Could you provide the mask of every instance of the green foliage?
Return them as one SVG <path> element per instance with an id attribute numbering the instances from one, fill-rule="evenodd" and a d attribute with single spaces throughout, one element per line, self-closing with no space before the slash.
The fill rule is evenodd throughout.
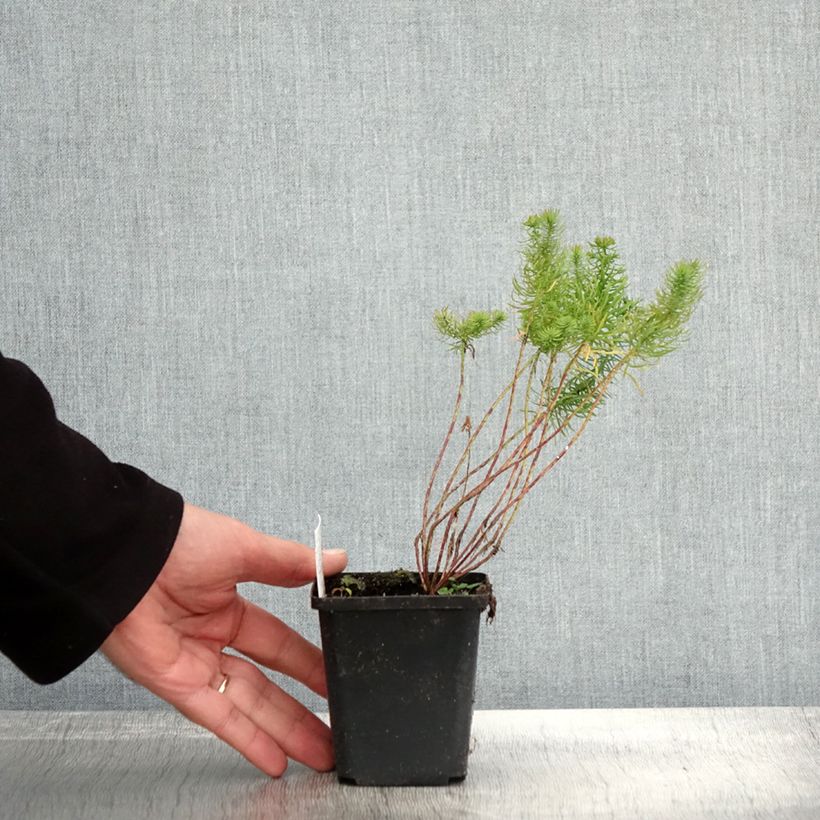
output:
<path id="1" fill-rule="evenodd" d="M 636 362 L 650 364 L 679 347 L 686 337 L 686 325 L 696 305 L 702 296 L 703 272 L 698 260 L 682 261 L 671 266 L 666 275 L 663 287 L 657 291 L 654 303 L 637 309 L 629 329 L 630 340 Z"/>
<path id="2" fill-rule="evenodd" d="M 550 417 L 550 425 L 556 429 L 573 417 L 580 419 L 585 418 L 588 413 L 594 414 L 604 404 L 604 399 L 598 402 L 597 408 L 593 409 L 597 395 L 595 391 L 596 386 L 607 376 L 620 360 L 620 355 L 590 355 L 589 359 L 579 358 L 574 365 L 572 374 L 568 378 L 563 388 L 557 396 Z M 569 432 L 572 428 L 569 423 L 565 429 Z"/>
<path id="3" fill-rule="evenodd" d="M 557 351 L 578 335 L 577 317 L 572 309 L 572 301 L 568 271 L 576 262 L 575 254 L 571 256 L 563 245 L 563 227 L 557 211 L 550 210 L 538 215 L 531 216 L 524 222 L 528 236 L 528 242 L 523 252 L 524 262 L 521 279 L 515 279 L 513 285 L 516 298 L 514 305 L 518 310 L 521 330 L 536 347 L 545 352 Z"/>
<path id="4" fill-rule="evenodd" d="M 524 262 L 521 278 L 514 280 L 514 306 L 518 311 L 520 328 L 534 347 L 547 355 L 573 351 L 584 343 L 593 349 L 611 350 L 623 346 L 631 315 L 638 303 L 626 295 L 628 281 L 612 238 L 606 236 L 596 237 L 585 250 L 579 244 L 568 248 L 563 245 L 563 227 L 556 209 L 529 217 L 524 223 L 529 237 L 523 252 Z"/>
<path id="5" fill-rule="evenodd" d="M 434 312 L 434 324 L 441 335 L 448 340 L 452 349 L 465 353 L 469 350 L 473 351 L 473 344 L 476 340 L 497 330 L 506 319 L 506 314 L 502 310 L 480 311 L 472 311 L 461 318 L 446 307 Z"/>
<path id="6" fill-rule="evenodd" d="M 598 236 L 585 248 L 579 245 L 564 246 L 563 227 L 558 211 L 548 210 L 530 217 L 523 223 L 527 232 L 521 277 L 514 280 L 514 307 L 518 314 L 520 332 L 539 354 L 555 362 L 561 355 L 570 358 L 571 368 L 557 397 L 550 386 L 543 395 L 554 405 L 549 423 L 557 428 L 574 415 L 582 419 L 592 411 L 597 396 L 596 387 L 613 369 L 622 364 L 620 373 L 627 376 L 629 367 L 645 366 L 678 348 L 685 337 L 685 326 L 702 294 L 702 271 L 698 260 L 679 262 L 671 267 L 653 303 L 643 304 L 627 295 L 628 279 L 612 237 Z M 543 394 L 538 388 L 535 398 Z"/>
<path id="7" fill-rule="evenodd" d="M 349 597 L 354 595 L 354 590 L 361 592 L 365 589 L 365 585 L 363 581 L 350 574 L 343 574 L 339 581 L 339 585 L 331 590 L 331 595 L 338 596 L 347 596 Z"/>
<path id="8" fill-rule="evenodd" d="M 473 312 L 461 318 L 447 308 L 435 312 L 435 326 L 461 356 L 459 382 L 452 418 L 429 482 L 423 508 L 421 528 L 415 540 L 420 582 L 430 594 L 451 595 L 469 594 L 473 586 L 458 581 L 496 555 L 524 497 L 568 452 L 606 399 L 616 379 L 626 375 L 636 382 L 633 370 L 654 364 L 684 343 L 687 323 L 703 293 L 703 273 L 698 260 L 681 260 L 670 267 L 652 302 L 645 303 L 628 295 L 628 278 L 612 236 L 598 236 L 584 246 L 564 244 L 564 228 L 557 209 L 530 216 L 523 223 L 526 232 L 521 273 L 513 282 L 512 307 L 516 314 L 519 343 L 513 375 L 475 426 L 468 415 L 461 430 L 467 433 L 464 445 L 436 503 L 427 503 L 460 412 L 465 370 L 464 356 L 476 339 L 497 329 L 505 318 L 501 311 Z M 498 442 L 485 458 L 479 448 L 478 435 L 491 429 L 488 420 L 497 411 L 503 415 Z M 472 517 L 481 496 L 491 489 L 499 495 L 480 522 Z M 513 402 L 522 402 L 523 423 L 512 421 Z M 570 434 L 566 443 L 553 444 L 558 434 Z"/>
<path id="9" fill-rule="evenodd" d="M 616 367 L 621 375 L 630 375 L 629 368 L 646 367 L 679 347 L 686 337 L 685 326 L 702 294 L 702 270 L 698 260 L 680 261 L 670 267 L 653 303 L 646 304 L 627 295 L 628 278 L 612 236 L 598 236 L 586 245 L 564 245 L 564 226 L 557 210 L 553 209 L 529 216 L 523 224 L 526 231 L 521 276 L 513 280 L 513 303 L 522 339 L 542 358 L 542 372 L 547 361 L 571 366 L 562 387 L 536 380 L 531 383 L 528 412 L 537 413 L 544 403 L 553 404 L 549 425 L 559 427 L 574 417 L 581 419 L 601 406 L 606 396 L 605 384 L 600 401 L 596 387 Z M 434 313 L 435 326 L 455 351 L 473 351 L 473 341 L 496 330 L 507 318 L 502 311 L 472 311 L 462 318 L 446 307 Z M 562 429 L 571 430 L 570 422 Z"/>
<path id="10" fill-rule="evenodd" d="M 441 596 L 467 595 L 474 590 L 481 586 L 482 582 L 470 583 L 451 581 L 437 590 L 437 594 Z"/>

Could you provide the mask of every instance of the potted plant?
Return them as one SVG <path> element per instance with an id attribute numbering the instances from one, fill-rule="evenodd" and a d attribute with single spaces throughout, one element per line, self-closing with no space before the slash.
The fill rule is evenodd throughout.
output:
<path id="1" fill-rule="evenodd" d="M 434 313 L 435 326 L 457 356 L 458 376 L 452 413 L 423 497 L 419 530 L 414 539 L 416 572 L 349 573 L 327 579 L 328 594 L 320 598 L 314 584 L 312 606 L 318 609 L 329 693 L 329 706 L 339 781 L 368 785 L 434 785 L 465 778 L 473 701 L 480 612 L 488 607 L 491 619 L 496 606 L 488 576 L 477 571 L 497 553 L 527 494 L 574 446 L 618 379 L 627 377 L 637 384 L 636 374 L 679 347 L 686 334 L 686 324 L 701 296 L 702 270 L 698 260 L 680 261 L 670 267 L 654 301 L 646 303 L 627 295 L 627 277 L 611 237 L 597 237 L 585 247 L 565 245 L 559 212 L 550 210 L 527 218 L 521 277 L 514 279 L 512 307 L 517 331 L 513 373 L 478 421 L 464 414 L 463 401 L 467 365 L 480 338 L 498 330 L 507 318 L 501 310 L 473 311 L 461 317 L 446 307 Z M 457 433 L 464 441 L 451 453 Z"/>

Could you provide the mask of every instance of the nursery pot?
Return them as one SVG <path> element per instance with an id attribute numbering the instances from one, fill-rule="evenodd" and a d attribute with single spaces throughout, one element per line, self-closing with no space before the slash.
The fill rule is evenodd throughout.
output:
<path id="1" fill-rule="evenodd" d="M 330 596 L 319 598 L 314 584 L 310 604 L 319 611 L 322 644 L 328 685 L 328 700 L 338 779 L 343 783 L 374 786 L 444 785 L 466 777 L 473 706 L 480 615 L 492 595 L 486 574 L 472 573 L 459 580 L 487 585 L 468 595 L 436 596 L 421 594 Z M 382 573 L 355 573 L 362 580 Z"/>

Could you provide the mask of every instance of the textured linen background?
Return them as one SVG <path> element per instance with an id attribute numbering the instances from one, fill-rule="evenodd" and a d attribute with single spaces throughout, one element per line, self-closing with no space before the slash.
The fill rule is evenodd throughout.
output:
<path id="1" fill-rule="evenodd" d="M 560 207 L 572 242 L 614 234 L 639 294 L 650 297 L 670 261 L 698 255 L 709 267 L 708 295 L 693 322 L 691 344 L 645 377 L 643 398 L 626 382 L 571 455 L 532 497 L 491 570 L 501 607 L 495 625 L 483 627 L 477 707 L 805 704 L 820 701 L 818 510 L 819 410 L 818 67 L 820 16 L 816 2 L 698 3 L 693 2 L 231 3 L 1 3 L 0 102 L 0 350 L 29 363 L 50 387 L 62 419 L 96 441 L 112 458 L 138 465 L 194 502 L 236 516 L 263 530 L 309 543 L 316 509 L 323 513 L 327 543 L 348 548 L 354 569 L 410 565 L 424 482 L 448 417 L 455 363 L 430 329 L 433 308 L 504 305 L 518 266 L 522 218 L 548 206 Z M 0 661 L 0 707 L 51 708 L 153 707 L 159 703 L 95 658 L 58 685 L 41 689 Z M 251 587 L 248 594 L 318 641 L 317 619 L 305 592 Z M 479 403 L 510 364 L 515 344 L 508 330 L 482 346 L 473 371 L 472 398 Z"/>

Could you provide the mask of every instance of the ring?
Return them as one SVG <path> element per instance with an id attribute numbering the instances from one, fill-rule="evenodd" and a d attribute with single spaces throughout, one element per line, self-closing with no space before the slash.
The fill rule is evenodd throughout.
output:
<path id="1" fill-rule="evenodd" d="M 224 694 L 227 688 L 229 681 L 229 677 L 227 674 L 219 686 L 217 690 L 219 694 Z"/>

